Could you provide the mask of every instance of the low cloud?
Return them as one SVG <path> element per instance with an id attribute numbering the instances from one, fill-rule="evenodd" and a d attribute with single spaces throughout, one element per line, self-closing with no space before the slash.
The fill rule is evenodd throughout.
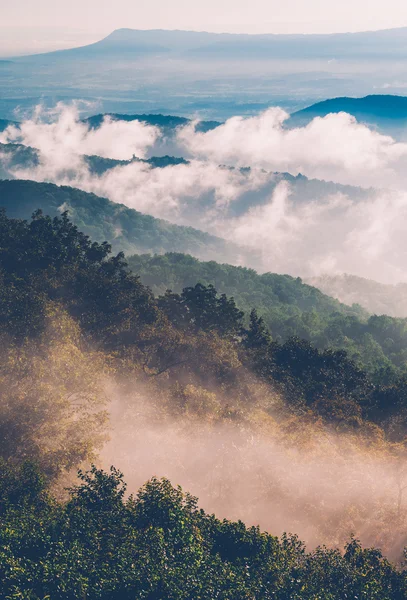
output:
<path id="1" fill-rule="evenodd" d="M 45 160 L 50 161 L 54 160 L 56 165 L 71 166 L 70 160 L 74 159 L 75 165 L 80 155 L 97 155 L 103 157 L 124 160 L 130 159 L 134 155 L 143 158 L 146 154 L 148 149 L 153 146 L 160 133 L 157 128 L 135 121 L 130 122 L 118 121 L 106 116 L 100 128 L 94 129 L 90 128 L 88 124 L 80 120 L 80 112 L 77 103 L 67 106 L 59 102 L 53 111 L 46 110 L 40 106 L 36 109 L 32 118 L 22 122 L 19 128 L 10 126 L 0 138 L 3 143 L 21 143 L 38 149 Z"/>
<path id="2" fill-rule="evenodd" d="M 261 114 L 250 118 L 233 117 L 216 129 L 206 132 L 197 132 L 193 125 L 183 128 L 178 135 L 179 143 L 195 157 L 236 166 L 253 166 L 276 171 L 287 171 L 293 174 L 301 173 L 311 177 L 355 185 L 396 187 L 406 181 L 407 153 L 407 144 L 395 142 L 390 136 L 382 135 L 357 122 L 354 117 L 346 113 L 330 114 L 323 118 L 315 118 L 307 126 L 290 129 L 284 125 L 290 116 L 280 108 L 271 108 Z"/>
<path id="3" fill-rule="evenodd" d="M 390 557 L 399 558 L 406 541 L 405 526 L 405 498 L 402 497 L 401 510 L 397 514 L 398 482 L 405 484 L 400 462 L 378 443 L 373 428 L 369 442 L 358 436 L 328 430 L 320 423 L 307 422 L 306 427 L 292 416 L 288 418 L 290 426 L 269 407 L 266 415 L 257 408 L 244 425 L 210 420 L 164 416 L 161 408 L 158 418 L 154 401 L 149 399 L 146 389 L 139 385 L 129 397 L 114 396 L 110 408 L 112 430 L 110 442 L 104 447 L 101 458 L 105 467 L 115 464 L 120 466 L 132 492 L 153 475 L 160 477 L 164 476 L 199 497 L 201 507 L 221 518 L 241 519 L 248 525 L 258 525 L 276 535 L 294 531 L 311 546 L 324 543 L 341 547 L 354 533 L 366 544 L 380 546 Z"/>
<path id="4" fill-rule="evenodd" d="M 380 192 L 357 202 L 340 193 L 334 194 L 319 201 L 300 203 L 292 201 L 290 187 L 285 181 L 278 185 L 268 204 L 251 208 L 242 216 L 223 224 L 224 235 L 261 253 L 263 269 L 279 272 L 286 272 L 294 275 L 311 276 L 323 273 L 351 273 L 389 283 L 404 281 L 407 277 L 406 263 L 407 243 L 404 224 L 407 219 L 407 192 Z"/>
<path id="5" fill-rule="evenodd" d="M 84 154 L 98 154 L 107 158 L 131 159 L 132 155 L 146 156 L 164 138 L 158 129 L 138 122 L 118 122 L 106 119 L 99 129 L 91 130 L 80 120 L 77 108 L 58 105 L 51 116 L 40 109 L 18 129 L 11 127 L 2 134 L 2 142 L 17 141 L 39 149 L 39 165 L 10 169 L 14 177 L 74 186 L 152 215 L 183 225 L 196 227 L 254 249 L 261 258 L 256 268 L 306 277 L 326 272 L 337 273 L 347 272 L 391 283 L 407 280 L 406 256 L 407 248 L 403 224 L 407 218 L 407 195 L 403 181 L 407 172 L 407 145 L 376 133 L 346 114 L 333 115 L 313 121 L 306 127 L 289 130 L 283 128 L 287 114 L 280 109 L 271 109 L 258 116 L 245 119 L 234 117 L 213 131 L 198 133 L 192 125 L 179 129 L 174 137 L 180 149 L 184 148 L 191 158 L 190 163 L 158 168 L 136 161 L 117 166 L 98 176 L 91 172 Z M 326 186 L 327 193 L 312 195 L 313 186 L 306 194 L 298 181 L 276 175 L 278 170 L 304 173 L 346 183 L 389 184 L 390 190 L 359 191 L 334 185 Z M 247 170 L 238 168 L 247 165 L 253 167 Z M 4 158 L 3 169 L 8 167 Z"/>

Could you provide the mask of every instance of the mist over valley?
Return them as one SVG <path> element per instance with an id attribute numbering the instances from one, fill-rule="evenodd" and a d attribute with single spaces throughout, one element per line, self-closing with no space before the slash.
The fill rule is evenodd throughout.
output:
<path id="1" fill-rule="evenodd" d="M 192 30 L 134 29 L 128 6 L 129 23 L 90 44 L 48 52 L 12 53 L 23 44 L 16 36 L 0 63 L 0 594 L 3 599 L 176 600 L 317 600 L 402 600 L 407 597 L 407 253 L 407 168 L 406 27 L 349 33 L 218 33 Z M 46 47 L 38 29 L 37 48 Z M 105 2 L 95 20 L 101 26 Z"/>

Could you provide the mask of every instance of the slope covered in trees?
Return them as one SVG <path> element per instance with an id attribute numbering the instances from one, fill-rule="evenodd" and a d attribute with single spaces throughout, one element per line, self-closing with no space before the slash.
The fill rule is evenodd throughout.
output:
<path id="1" fill-rule="evenodd" d="M 221 255 L 232 257 L 237 251 L 236 246 L 216 237 L 192 228 L 174 225 L 164 220 L 158 219 L 92 194 L 74 188 L 30 181 L 14 180 L 8 181 L 0 181 L 0 207 L 5 208 L 11 217 L 28 218 L 38 207 L 48 214 L 54 216 L 60 214 L 62 210 L 67 210 L 73 222 L 96 241 L 109 240 L 116 251 L 122 250 L 127 253 L 142 252 L 163 252 L 176 250 L 210 258 Z"/>
<path id="2" fill-rule="evenodd" d="M 390 384 L 378 385 L 342 351 L 318 350 L 308 342 L 294 337 L 283 344 L 272 340 L 263 320 L 252 310 L 247 321 L 232 298 L 218 294 L 213 286 L 198 284 L 156 298 L 128 268 L 122 255 L 111 256 L 110 245 L 93 242 L 72 225 L 66 215 L 52 219 L 37 212 L 29 223 L 0 214 L 0 410 L 1 580 L 8 597 L 109 598 L 315 598 L 318 590 L 327 598 L 342 599 L 344 590 L 355 597 L 402 599 L 406 590 L 405 573 L 392 567 L 377 550 L 365 550 L 349 537 L 352 530 L 399 560 L 405 540 L 404 463 L 407 423 L 406 380 L 402 378 Z M 189 449 L 178 472 L 204 495 L 205 504 L 237 516 L 249 508 L 255 523 L 264 508 L 281 519 L 285 513 L 298 531 L 334 546 L 347 543 L 345 554 L 322 548 L 306 552 L 299 540 L 289 536 L 278 539 L 239 522 L 223 521 L 197 509 L 196 501 L 164 480 L 151 479 L 135 499 L 125 497 L 120 474 L 96 469 L 81 474 L 81 482 L 65 498 L 61 490 L 71 470 L 95 460 L 109 433 L 117 446 L 125 444 L 125 468 L 135 459 L 137 471 L 144 473 L 143 461 L 152 453 L 156 461 L 161 444 L 167 453 L 184 435 Z M 143 453 L 137 443 L 149 428 L 160 433 L 160 444 L 148 441 Z M 326 481 L 318 481 L 312 473 L 313 463 L 325 473 Z M 385 489 L 385 497 L 373 493 L 378 478 Z M 359 477 L 363 493 L 354 495 Z M 198 467 L 202 480 L 194 479 Z M 242 477 L 246 485 L 236 487 Z"/>
<path id="3" fill-rule="evenodd" d="M 144 486 L 135 498 L 126 499 L 122 475 L 113 468 L 110 473 L 96 470 L 80 474 L 80 483 L 71 490 L 69 500 L 63 505 L 55 502 L 43 488 L 43 481 L 36 471 L 27 467 L 14 473 L 3 468 L 1 489 L 1 525 L 0 576 L 3 598 L 29 597 L 35 600 L 49 597 L 58 600 L 87 598 L 91 600 L 170 599 L 179 600 L 228 598 L 274 600 L 299 599 L 303 600 L 348 598 L 378 600 L 402 600 L 406 593 L 406 574 L 396 570 L 376 549 L 364 550 L 355 539 L 347 545 L 344 554 L 323 547 L 308 553 L 298 539 L 287 536 L 280 540 L 254 527 L 248 528 L 241 522 L 222 521 L 200 510 L 194 497 L 171 485 L 169 481 L 153 479 Z"/>
<path id="4" fill-rule="evenodd" d="M 308 340 L 320 348 L 335 347 L 347 350 L 351 356 L 359 361 L 371 372 L 380 377 L 392 377 L 395 372 L 406 372 L 407 344 L 407 321 L 386 316 L 371 316 L 355 303 L 352 307 L 335 302 L 333 298 L 320 293 L 316 288 L 305 284 L 298 278 L 270 273 L 259 275 L 254 270 L 213 262 L 201 262 L 189 256 L 172 253 L 164 256 L 133 256 L 129 258 L 130 267 L 140 274 L 142 281 L 157 293 L 163 293 L 167 287 L 177 292 L 197 281 L 213 285 L 221 292 L 234 297 L 238 307 L 247 312 L 254 306 L 263 317 L 275 340 L 285 340 L 294 335 Z"/>

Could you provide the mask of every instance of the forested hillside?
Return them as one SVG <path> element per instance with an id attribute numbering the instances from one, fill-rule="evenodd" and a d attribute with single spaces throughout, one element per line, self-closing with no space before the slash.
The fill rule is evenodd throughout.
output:
<path id="1" fill-rule="evenodd" d="M 112 256 L 109 244 L 92 242 L 71 224 L 66 214 L 52 219 L 37 212 L 30 222 L 8 218 L 0 212 L 0 335 L 2 347 L 0 377 L 0 500 L 0 576 L 4 598 L 130 598 L 317 598 L 343 598 L 344 589 L 349 597 L 401 600 L 406 594 L 406 575 L 389 564 L 378 550 L 365 550 L 349 534 L 360 534 L 365 542 L 377 544 L 396 561 L 401 557 L 407 513 L 403 492 L 405 476 L 402 467 L 407 427 L 406 380 L 402 378 L 390 385 L 376 385 L 343 351 L 319 350 L 295 337 L 283 344 L 272 341 L 263 320 L 252 310 L 248 320 L 227 295 L 219 295 L 213 286 L 198 284 L 156 298 L 127 267 L 122 254 Z M 297 538 L 287 535 L 279 539 L 238 522 L 220 520 L 197 508 L 196 500 L 165 480 L 151 479 L 135 498 L 126 496 L 121 474 L 116 471 L 85 470 L 111 436 L 111 443 L 134 482 L 144 476 L 145 466 L 138 461 L 138 452 L 153 453 L 155 470 L 163 466 L 200 493 L 206 505 L 230 517 L 242 515 L 257 522 L 267 505 L 265 521 L 280 533 L 281 523 L 292 523 L 314 546 L 320 541 L 339 547 L 346 543 L 345 554 L 324 548 L 306 551 Z M 79 483 L 65 497 L 64 484 L 78 466 L 83 466 Z M 309 472 L 309 486 L 304 479 L 300 490 L 294 471 Z M 385 494 L 377 495 L 373 473 L 379 474 Z M 159 432 L 160 443 L 152 446 L 153 432 Z M 181 442 L 190 450 L 184 457 Z M 169 462 L 175 447 L 177 459 Z"/>
<path id="2" fill-rule="evenodd" d="M 275 339 L 281 341 L 296 336 L 306 339 L 321 349 L 332 347 L 344 349 L 379 379 L 392 379 L 396 373 L 405 373 L 407 368 L 407 320 L 375 315 L 370 316 L 358 305 L 346 306 L 321 293 L 314 287 L 305 284 L 298 278 L 270 273 L 259 275 L 254 270 L 211 262 L 201 262 L 190 256 L 171 253 L 164 256 L 133 256 L 129 258 L 130 267 L 141 276 L 142 281 L 157 293 L 163 293 L 167 288 L 179 292 L 185 287 L 198 281 L 206 285 L 212 284 L 221 292 L 234 297 L 238 307 L 248 313 L 251 307 L 256 307 Z"/>
<path id="3" fill-rule="evenodd" d="M 161 294 L 168 288 L 179 292 L 184 287 L 199 282 L 212 284 L 223 293 L 234 296 L 239 307 L 248 313 L 252 307 L 256 307 L 270 329 L 275 340 L 280 341 L 296 336 L 309 340 L 320 349 L 331 347 L 348 350 L 349 354 L 372 373 L 390 382 L 397 373 L 406 372 L 407 321 L 386 316 L 370 316 L 359 306 L 346 306 L 305 284 L 299 278 L 267 273 L 260 276 L 253 270 L 212 263 L 200 263 L 189 256 L 170 254 L 166 258 L 144 256 L 130 258 L 131 265 L 142 277 L 145 283 Z M 61 214 L 61 210 L 67 210 L 73 222 L 96 241 L 108 240 L 116 252 L 123 250 L 126 254 L 161 253 L 177 251 L 207 259 L 215 259 L 233 263 L 237 254 L 244 255 L 245 251 L 228 242 L 195 229 L 174 225 L 74 188 L 56 186 L 52 184 L 18 180 L 14 181 L 0 181 L 0 204 L 11 217 L 27 218 L 39 207 L 52 216 Z M 246 260 L 256 262 L 256 257 L 246 252 Z M 27 150 L 21 146 L 21 153 Z"/>
<path id="4" fill-rule="evenodd" d="M 67 210 L 73 222 L 96 241 L 102 242 L 107 239 L 116 251 L 122 250 L 127 253 L 142 252 L 158 252 L 175 251 L 188 252 L 202 257 L 213 258 L 220 255 L 227 257 L 231 260 L 238 250 L 236 246 L 221 239 L 193 228 L 174 225 L 164 220 L 158 219 L 89 193 L 70 187 L 20 180 L 0 181 L 0 206 L 6 209 L 10 217 L 28 218 L 38 207 L 51 216 L 60 215 L 61 210 Z"/>
<path id="5" fill-rule="evenodd" d="M 401 557 L 407 513 L 403 493 L 405 475 L 402 468 L 407 427 L 406 380 L 402 378 L 390 385 L 376 385 L 343 351 L 319 350 L 295 337 L 283 344 L 272 341 L 263 320 L 252 310 L 248 320 L 227 295 L 219 295 L 213 286 L 199 284 L 157 298 L 128 270 L 123 255 L 111 256 L 109 245 L 92 242 L 72 225 L 66 215 L 52 219 L 37 212 L 30 222 L 8 218 L 0 212 L 0 335 L 2 348 L 0 376 L 0 500 L 0 575 L 4 598 L 123 598 L 310 598 L 343 598 L 344 589 L 349 597 L 401 600 L 406 594 L 406 575 L 389 564 L 378 550 L 365 550 L 349 534 L 360 534 L 365 542 L 377 544 L 396 561 Z M 62 488 L 71 471 L 95 461 L 110 435 L 114 448 L 122 447 L 123 468 L 138 482 L 146 467 L 137 460 L 143 438 L 157 470 L 161 462 L 202 496 L 206 505 L 230 517 L 244 514 L 256 523 L 267 505 L 266 522 L 280 533 L 281 523 L 291 523 L 315 546 L 319 541 L 340 547 L 346 543 L 345 554 L 324 548 L 306 551 L 297 538 L 287 535 L 279 539 L 238 522 L 218 519 L 197 509 L 196 500 L 165 480 L 151 479 L 135 498 L 126 496 L 121 474 L 116 471 L 81 471 L 79 485 L 71 488 L 68 499 Z M 299 488 L 294 472 L 306 469 L 310 479 Z M 160 432 L 160 445 L 150 445 L 154 431 Z M 376 496 L 377 473 L 385 493 Z M 178 457 L 174 464 L 168 461 L 175 448 Z M 190 450 L 183 458 L 180 442 Z"/>
<path id="6" fill-rule="evenodd" d="M 323 548 L 308 553 L 298 539 L 288 536 L 280 540 L 254 527 L 246 528 L 242 522 L 221 521 L 199 509 L 195 498 L 172 486 L 169 481 L 153 479 L 142 488 L 136 498 L 126 499 L 126 489 L 121 473 L 113 469 L 110 473 L 96 470 L 82 474 L 78 485 L 71 490 L 69 499 L 63 506 L 56 503 L 43 488 L 43 481 L 37 472 L 26 467 L 16 472 L 4 472 L 1 492 L 3 533 L 1 541 L 7 545 L 5 551 L 1 551 L 0 577 L 3 583 L 2 591 L 5 598 L 29 597 L 35 600 L 49 597 L 58 600 L 87 598 L 105 600 L 129 600 L 135 598 L 190 600 L 194 599 L 211 600 L 215 598 L 301 600 L 352 598 L 378 600 L 404 600 L 406 592 L 406 574 L 396 569 L 374 549 L 364 550 L 355 539 L 347 545 L 344 553 Z"/>

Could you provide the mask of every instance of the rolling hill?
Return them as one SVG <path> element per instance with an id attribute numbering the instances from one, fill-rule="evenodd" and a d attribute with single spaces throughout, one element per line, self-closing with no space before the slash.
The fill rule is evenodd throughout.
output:
<path id="1" fill-rule="evenodd" d="M 226 260 L 232 260 L 243 250 L 219 238 L 189 227 L 178 226 L 112 202 L 107 199 L 69 187 L 60 187 L 53 184 L 18 180 L 0 180 L 0 207 L 5 208 L 8 216 L 15 218 L 28 218 L 36 209 L 42 209 L 44 213 L 53 216 L 60 215 L 62 210 L 67 210 L 73 222 L 85 233 L 91 236 L 93 240 L 101 242 L 106 240 L 111 243 L 115 251 L 123 251 L 127 253 L 144 252 L 155 252 L 159 253 L 171 251 L 185 252 L 210 259 L 222 256 Z"/>
<path id="2" fill-rule="evenodd" d="M 185 287 L 193 285 L 198 281 L 205 285 L 212 284 L 219 291 L 235 298 L 242 310 L 248 313 L 253 306 L 262 311 L 272 308 L 290 307 L 291 317 L 293 318 L 301 313 L 315 310 L 318 314 L 326 316 L 336 312 L 361 317 L 367 317 L 367 313 L 358 306 L 347 306 L 322 292 L 315 287 L 305 283 L 299 278 L 273 273 L 259 274 L 253 269 L 225 264 L 213 261 L 203 262 L 191 256 L 177 253 L 169 253 L 164 255 L 135 255 L 128 258 L 129 265 L 133 271 L 140 274 L 144 283 L 150 287 L 156 295 L 164 294 L 167 288 L 179 293 Z"/>
<path id="3" fill-rule="evenodd" d="M 287 123 L 289 127 L 298 126 L 305 126 L 313 119 L 317 117 L 323 117 L 331 113 L 345 112 L 351 114 L 359 121 L 374 127 L 385 133 L 398 136 L 402 133 L 407 124 L 407 97 L 394 95 L 378 95 L 371 95 L 361 98 L 341 97 L 325 100 L 312 105 L 302 110 L 293 113 Z"/>
<path id="4" fill-rule="evenodd" d="M 407 319 L 370 315 L 358 305 L 349 306 L 342 304 L 298 278 L 272 273 L 257 274 L 254 270 L 215 262 L 201 262 L 191 256 L 171 253 L 159 256 L 131 256 L 128 260 L 130 268 L 140 276 L 143 283 L 151 287 L 156 294 L 163 294 L 167 288 L 179 293 L 184 287 L 194 285 L 199 282 L 205 285 L 212 284 L 218 291 L 234 298 L 238 307 L 248 313 L 254 306 L 263 318 L 274 339 L 283 341 L 293 336 L 308 340 L 322 350 L 331 347 L 345 350 L 371 373 L 376 375 L 379 381 L 385 382 L 395 374 L 407 372 Z"/>
<path id="5" fill-rule="evenodd" d="M 83 120 L 92 128 L 99 128 L 105 117 L 110 117 L 112 120 L 129 122 L 134 121 L 139 121 L 145 124 L 157 127 L 162 130 L 165 134 L 171 133 L 180 127 L 190 124 L 192 119 L 172 115 L 152 114 L 144 114 L 138 115 L 110 113 L 104 113 L 91 116 Z M 205 132 L 218 127 L 221 123 L 217 121 L 199 121 L 196 126 L 196 130 L 200 132 Z"/>

